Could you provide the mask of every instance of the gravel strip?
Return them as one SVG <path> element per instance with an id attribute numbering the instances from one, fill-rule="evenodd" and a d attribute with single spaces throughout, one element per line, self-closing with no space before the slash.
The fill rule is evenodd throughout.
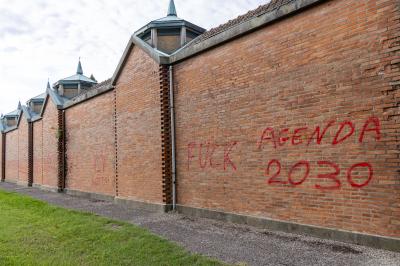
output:
<path id="1" fill-rule="evenodd" d="M 117 220 L 126 221 L 148 229 L 154 233 L 177 243 L 193 253 L 200 253 L 230 263 L 244 265 L 371 265 L 393 265 L 400 266 L 400 253 L 392 252 L 361 246 L 326 240 L 305 236 L 257 229 L 252 227 L 222 222 L 206 219 L 193 218 L 174 213 L 156 213 L 127 207 L 115 204 L 111 202 L 97 201 L 56 193 L 44 191 L 36 188 L 28 188 L 6 183 L 0 183 L 0 189 L 16 192 L 30 196 L 47 202 L 51 204 L 70 209 L 81 210 Z"/>

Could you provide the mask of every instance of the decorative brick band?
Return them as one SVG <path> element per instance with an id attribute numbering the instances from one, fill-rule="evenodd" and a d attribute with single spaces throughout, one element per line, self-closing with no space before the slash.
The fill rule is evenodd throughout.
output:
<path id="1" fill-rule="evenodd" d="M 117 115 L 117 92 L 115 88 L 114 89 L 113 94 L 114 100 L 113 98 L 114 110 L 114 138 L 115 158 L 115 196 L 118 196 L 119 194 L 118 179 L 118 139 L 117 128 L 118 124 Z"/>
<path id="2" fill-rule="evenodd" d="M 160 96 L 161 118 L 161 124 L 162 156 L 162 175 L 163 197 L 163 203 L 167 204 L 171 204 L 172 198 L 172 163 L 171 140 L 171 120 L 169 104 L 170 99 L 169 96 L 169 79 L 168 66 L 161 65 L 159 69 L 160 85 Z"/>
<path id="3" fill-rule="evenodd" d="M 57 134 L 58 140 L 58 191 L 61 192 L 64 190 L 65 186 L 65 159 L 64 155 L 65 143 L 65 122 L 64 111 L 62 110 L 58 110 L 58 136 Z"/>
<path id="4" fill-rule="evenodd" d="M 33 183 L 33 124 L 34 123 L 30 122 L 28 124 L 28 186 L 31 187 Z"/>

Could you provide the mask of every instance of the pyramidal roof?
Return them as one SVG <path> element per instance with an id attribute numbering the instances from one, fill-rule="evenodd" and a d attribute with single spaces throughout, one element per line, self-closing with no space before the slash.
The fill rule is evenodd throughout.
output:
<path id="1" fill-rule="evenodd" d="M 135 35 L 139 35 L 144 33 L 146 31 L 151 28 L 166 28 L 180 26 L 185 26 L 192 29 L 193 30 L 202 33 L 206 30 L 202 28 L 185 20 L 178 17 L 174 0 L 170 0 L 167 13 L 167 16 L 159 19 L 154 20 L 135 32 Z"/>
<path id="2" fill-rule="evenodd" d="M 83 75 L 83 70 L 82 65 L 80 59 L 79 60 L 76 73 L 76 74 L 60 80 L 55 84 L 56 86 L 59 84 L 74 84 L 84 82 L 88 83 L 97 84 L 97 81 L 93 80 L 90 78 Z"/>

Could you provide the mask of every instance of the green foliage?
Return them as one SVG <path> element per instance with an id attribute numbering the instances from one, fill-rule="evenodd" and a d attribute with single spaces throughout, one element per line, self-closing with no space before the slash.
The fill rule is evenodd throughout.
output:
<path id="1" fill-rule="evenodd" d="M 62 129 L 58 129 L 56 132 L 56 137 L 57 139 L 61 139 L 63 135 L 63 130 Z"/>
<path id="2" fill-rule="evenodd" d="M 152 234 L 146 230 L 130 224 L 111 220 L 90 214 L 68 210 L 52 206 L 46 203 L 13 193 L 0 191 L 0 265 L 132 265 L 222 265 L 219 262 L 199 255 L 190 254 L 177 245 Z"/>

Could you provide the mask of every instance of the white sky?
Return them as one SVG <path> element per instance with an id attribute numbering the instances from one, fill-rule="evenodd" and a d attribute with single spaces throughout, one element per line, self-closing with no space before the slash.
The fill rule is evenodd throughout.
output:
<path id="1" fill-rule="evenodd" d="M 152 20 L 166 16 L 169 0 L 69 0 L 65 1 L 57 0 L 0 0 L 0 76 L 1 80 L 0 95 L 0 113 L 6 113 L 16 109 L 19 100 L 24 104 L 28 99 L 44 92 L 48 77 L 52 84 L 60 79 L 75 74 L 79 55 L 81 57 L 84 73 L 88 76 L 93 73 L 97 81 L 102 81 L 112 76 L 131 34 Z M 209 29 L 236 17 L 267 2 L 269 0 L 175 0 L 178 16 L 204 28 Z"/>

